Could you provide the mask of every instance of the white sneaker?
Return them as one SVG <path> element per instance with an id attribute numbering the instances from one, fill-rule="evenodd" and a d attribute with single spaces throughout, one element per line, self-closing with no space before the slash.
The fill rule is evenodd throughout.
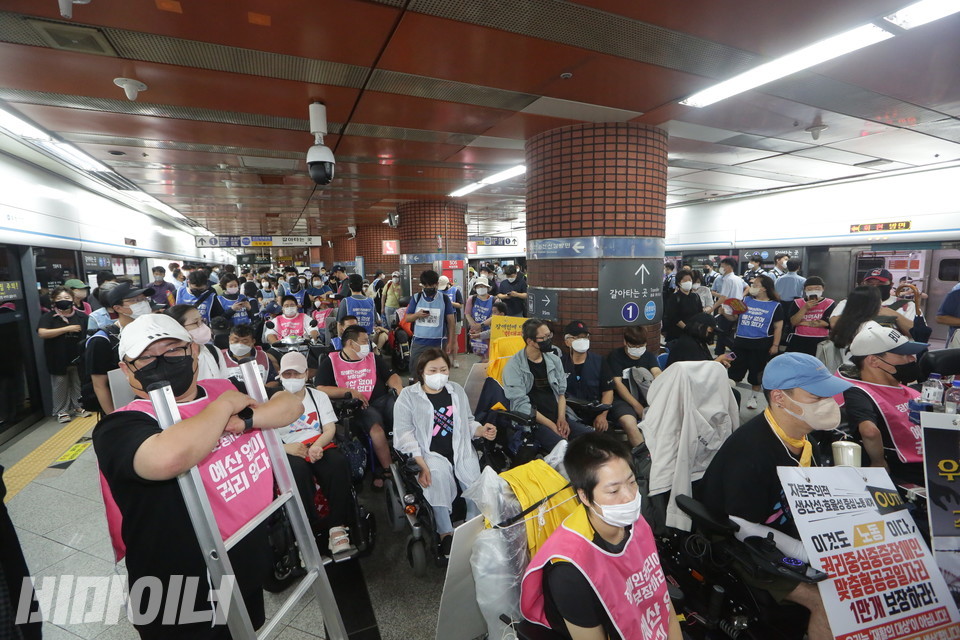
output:
<path id="1" fill-rule="evenodd" d="M 746 409 L 754 410 L 758 408 L 758 403 L 757 394 L 753 393 L 751 396 L 746 405 Z"/>
<path id="2" fill-rule="evenodd" d="M 58 422 L 62 424 L 68 423 L 72 421 L 72 417 L 67 413 L 59 413 L 57 417 Z"/>
<path id="3" fill-rule="evenodd" d="M 335 555 L 350 551 L 354 548 L 350 542 L 347 527 L 334 527 L 329 530 L 329 549 L 332 554 Z"/>

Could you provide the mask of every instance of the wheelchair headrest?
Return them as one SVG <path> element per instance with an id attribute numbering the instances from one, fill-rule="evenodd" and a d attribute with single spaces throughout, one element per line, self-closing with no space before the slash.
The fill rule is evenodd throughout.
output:
<path id="1" fill-rule="evenodd" d="M 921 381 L 926 380 L 930 373 L 938 373 L 943 376 L 956 375 L 960 374 L 960 348 L 955 348 L 951 349 L 946 349 L 929 351 L 921 357 L 919 364 L 921 372 Z"/>
<path id="2" fill-rule="evenodd" d="M 726 516 L 716 513 L 700 502 L 688 496 L 680 494 L 675 497 L 676 506 L 690 517 L 695 527 L 702 532 L 715 533 L 726 536 L 732 536 L 740 527 Z"/>

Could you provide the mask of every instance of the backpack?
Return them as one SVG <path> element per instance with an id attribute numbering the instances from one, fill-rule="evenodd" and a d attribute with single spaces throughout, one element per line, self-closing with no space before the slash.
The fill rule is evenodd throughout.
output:
<path id="1" fill-rule="evenodd" d="M 80 380 L 80 404 L 84 410 L 101 413 L 103 412 L 93 386 L 90 361 L 88 357 L 93 340 L 108 340 L 111 349 L 117 350 L 120 340 L 120 328 L 115 324 L 111 324 L 99 330 L 88 338 L 82 351 L 77 361 L 77 369 Z"/>

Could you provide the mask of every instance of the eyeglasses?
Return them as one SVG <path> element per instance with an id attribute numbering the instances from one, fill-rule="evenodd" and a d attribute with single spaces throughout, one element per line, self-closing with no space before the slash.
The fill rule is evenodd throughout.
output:
<path id="1" fill-rule="evenodd" d="M 139 371 L 149 370 L 155 367 L 161 358 L 168 364 L 176 364 L 182 359 L 190 356 L 191 345 L 184 345 L 182 346 L 172 347 L 162 354 L 158 355 L 143 355 L 129 361 L 128 365 L 135 365 L 134 370 Z"/>
<path id="2" fill-rule="evenodd" d="M 188 331 L 199 328 L 202 326 L 206 325 L 206 322 L 202 317 L 192 322 L 183 325 Z"/>
<path id="3" fill-rule="evenodd" d="M 552 340 L 554 336 L 554 334 L 553 333 L 549 333 L 549 334 L 537 336 L 537 340 Z"/>

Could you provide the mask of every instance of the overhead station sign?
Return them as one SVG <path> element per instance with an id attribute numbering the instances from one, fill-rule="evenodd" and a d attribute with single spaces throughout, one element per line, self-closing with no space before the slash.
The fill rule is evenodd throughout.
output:
<path id="1" fill-rule="evenodd" d="M 877 223 L 855 224 L 850 226 L 850 233 L 871 232 L 881 232 L 902 231 L 911 229 L 911 221 L 897 221 L 895 222 L 883 222 Z"/>
<path id="2" fill-rule="evenodd" d="M 237 247 L 241 248 L 260 247 L 287 247 L 322 246 L 322 236 L 302 235 L 293 235 L 291 236 L 199 236 L 195 238 L 195 244 L 197 248 L 224 248 Z"/>
<path id="3" fill-rule="evenodd" d="M 662 281 L 660 277 L 662 270 L 662 259 L 645 259 L 617 259 L 600 261 L 598 297 L 599 325 L 605 327 L 611 327 L 653 324 L 660 321 L 663 309 Z"/>

